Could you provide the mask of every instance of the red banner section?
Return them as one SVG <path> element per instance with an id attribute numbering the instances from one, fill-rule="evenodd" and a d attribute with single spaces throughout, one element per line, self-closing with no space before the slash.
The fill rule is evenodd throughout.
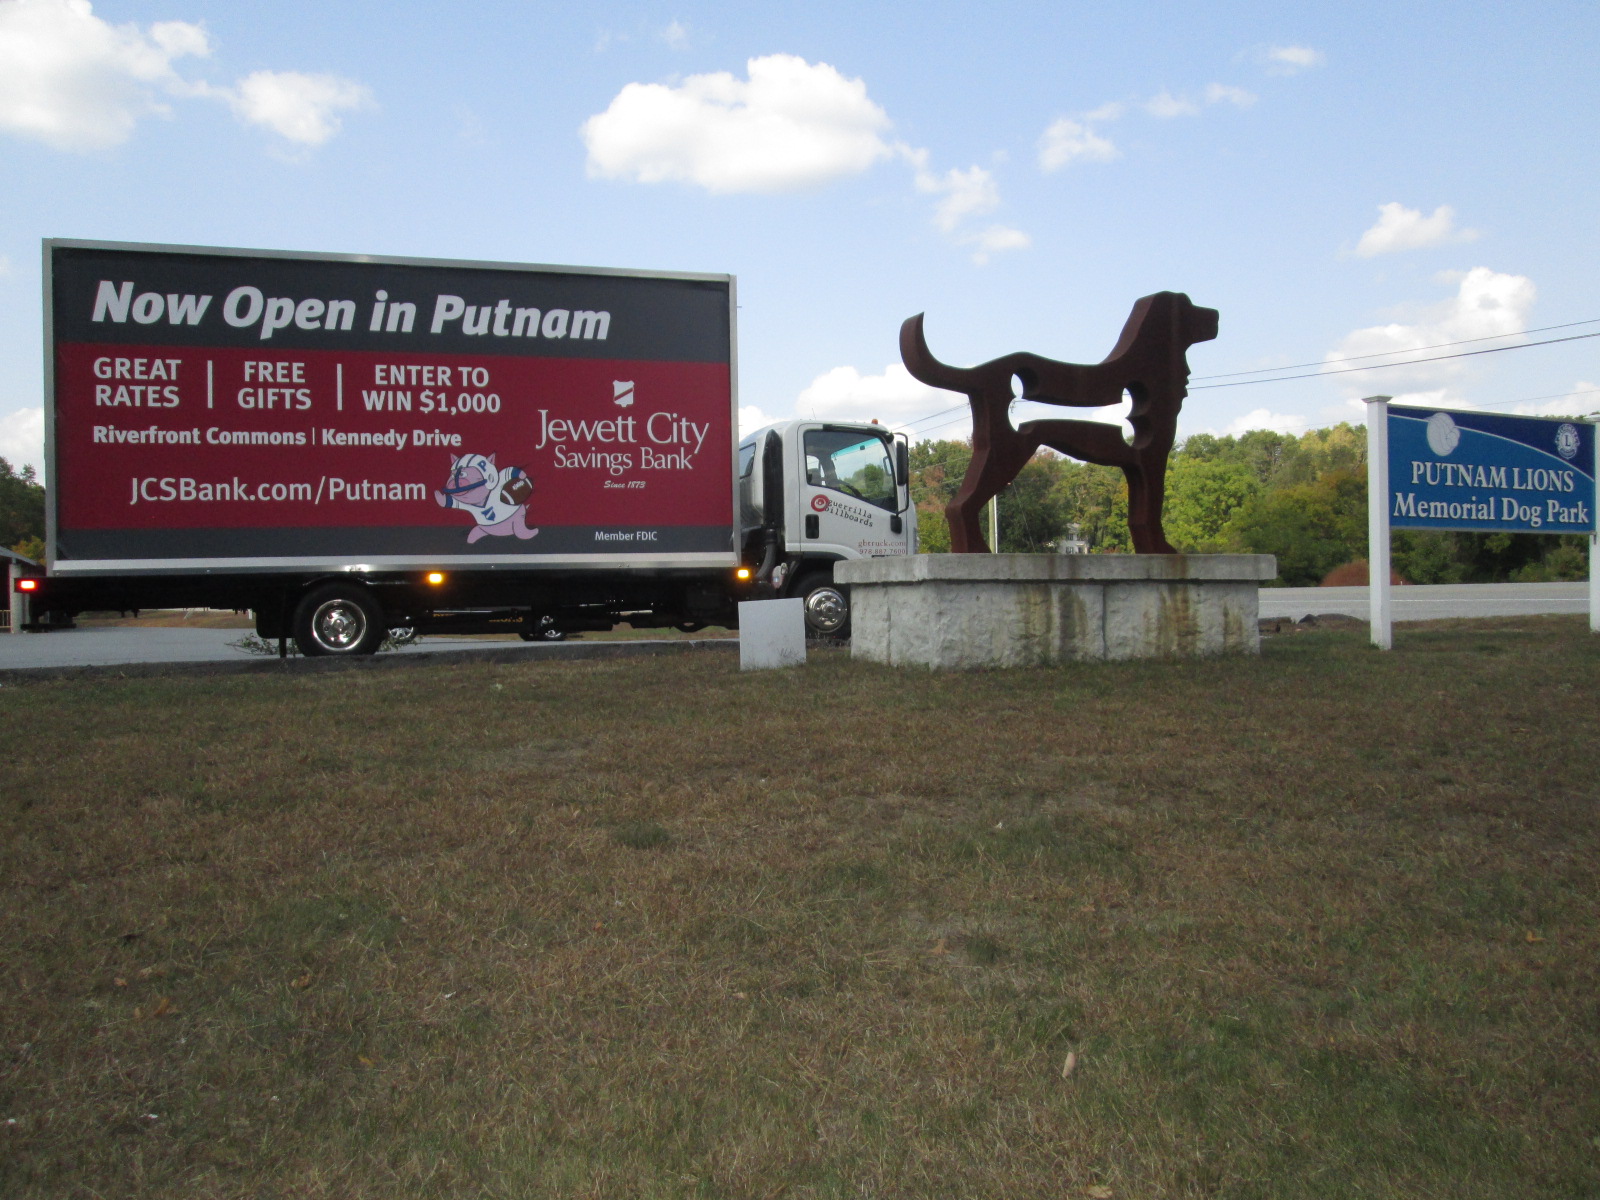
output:
<path id="1" fill-rule="evenodd" d="M 732 381 L 726 364 L 712 363 L 79 344 L 59 345 L 56 366 L 55 466 L 61 531 L 349 529 L 357 527 L 460 528 L 464 544 L 502 537 L 521 551 L 539 526 L 731 526 Z"/>

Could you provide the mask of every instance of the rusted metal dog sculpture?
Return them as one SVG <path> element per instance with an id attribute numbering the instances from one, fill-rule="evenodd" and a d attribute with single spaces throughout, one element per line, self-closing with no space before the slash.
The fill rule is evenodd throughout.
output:
<path id="1" fill-rule="evenodd" d="M 1165 471 L 1188 381 L 1187 347 L 1217 337 L 1218 311 L 1194 305 L 1184 293 L 1162 292 L 1137 300 L 1115 348 L 1101 364 L 1071 365 L 1020 351 L 971 368 L 953 368 L 933 358 L 924 339 L 922 313 L 903 322 L 900 335 L 901 358 L 912 376 L 925 384 L 967 394 L 973 416 L 973 455 L 962 484 L 946 510 L 954 553 L 980 553 L 989 550 L 980 528 L 981 507 L 1013 480 L 1041 445 L 1092 463 L 1121 467 L 1129 487 L 1129 530 L 1137 553 L 1175 553 L 1163 534 L 1161 520 Z M 1118 426 L 1079 420 L 1040 420 L 1012 427 L 1013 376 L 1021 382 L 1023 399 L 1071 407 L 1099 407 L 1120 404 L 1124 390 L 1132 397 L 1132 443 L 1127 442 Z"/>

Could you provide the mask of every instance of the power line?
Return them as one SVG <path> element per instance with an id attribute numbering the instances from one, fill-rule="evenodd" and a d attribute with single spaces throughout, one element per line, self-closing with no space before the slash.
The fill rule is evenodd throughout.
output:
<path id="1" fill-rule="evenodd" d="M 959 404 L 912 420 L 906 423 L 907 427 L 913 426 L 936 418 L 961 409 L 967 408 L 967 404 Z"/>
<path id="2" fill-rule="evenodd" d="M 1512 333 L 1479 337 L 1400 350 L 1373 353 L 1334 360 L 1340 362 L 1355 362 L 1373 358 L 1415 353 L 1426 350 L 1444 349 L 1449 347 L 1574 327 L 1590 324 L 1600 323 L 1599 318 L 1528 329 Z M 1328 360 L 1226 373 L 1191 377 L 1196 380 L 1226 379 L 1241 376 L 1293 370 L 1325 365 Z"/>
<path id="3" fill-rule="evenodd" d="M 1191 391 L 1281 382 L 1339 374 L 1404 367 L 1464 357 L 1477 356 L 1600 337 L 1600 331 L 1565 337 L 1485 349 L 1411 359 L 1399 362 L 1333 369 L 1265 379 L 1245 380 L 1228 383 L 1201 384 L 1190 388 Z"/>

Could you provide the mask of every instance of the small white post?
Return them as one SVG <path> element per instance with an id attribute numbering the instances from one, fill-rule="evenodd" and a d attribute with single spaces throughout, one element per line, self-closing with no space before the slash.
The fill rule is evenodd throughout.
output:
<path id="1" fill-rule="evenodd" d="M 1385 395 L 1364 398 L 1367 408 L 1368 504 L 1369 509 L 1368 542 L 1370 636 L 1373 645 L 1384 650 L 1393 649 L 1390 587 L 1391 557 L 1389 520 L 1388 403 L 1393 398 Z"/>
<path id="2" fill-rule="evenodd" d="M 740 628 L 740 670 L 753 670 L 806 665 L 806 649 L 803 599 L 798 598 L 740 602 L 738 607 Z"/>
<path id="3" fill-rule="evenodd" d="M 6 585 L 9 601 L 9 612 L 10 634 L 21 634 L 25 626 L 31 618 L 30 596 L 15 589 L 16 580 L 24 574 L 24 569 L 13 559 L 7 558 L 5 575 Z"/>
<path id="4" fill-rule="evenodd" d="M 998 494 L 991 498 L 988 507 L 990 548 L 992 552 L 996 554 L 1000 553 L 998 510 Z"/>

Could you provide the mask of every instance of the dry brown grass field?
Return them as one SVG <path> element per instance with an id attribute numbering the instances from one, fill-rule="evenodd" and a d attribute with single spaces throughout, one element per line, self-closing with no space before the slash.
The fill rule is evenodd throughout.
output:
<path id="1" fill-rule="evenodd" d="M 1390 655 L 1339 629 L 1266 639 L 1260 659 L 944 674 L 878 669 L 820 650 L 805 669 L 741 675 L 729 654 L 593 662 L 414 666 L 228 677 L 5 679 L 1 687 L 0 1194 L 7 1197 L 1046 1197 L 1127 1198 L 1575 1197 L 1600 1195 L 1597 759 L 1600 641 L 1574 618 L 1404 626 Z"/>

